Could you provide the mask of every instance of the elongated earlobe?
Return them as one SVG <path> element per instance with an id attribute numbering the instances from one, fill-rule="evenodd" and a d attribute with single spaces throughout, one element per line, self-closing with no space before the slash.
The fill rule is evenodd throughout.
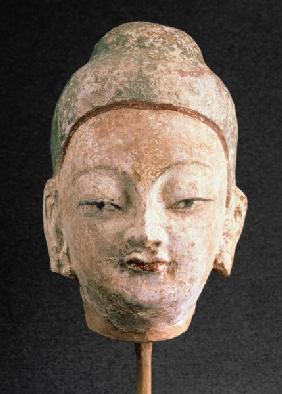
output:
<path id="1" fill-rule="evenodd" d="M 243 192 L 236 186 L 235 187 L 233 197 L 230 206 L 227 211 L 224 228 L 222 240 L 219 250 L 214 263 L 213 269 L 219 272 L 222 276 L 226 277 L 230 275 L 232 267 L 237 243 L 240 237 L 243 227 L 247 209 L 247 198 Z"/>
<path id="2" fill-rule="evenodd" d="M 59 222 L 58 203 L 58 195 L 56 185 L 56 178 L 52 178 L 47 181 L 44 189 L 43 204 L 43 217 L 44 231 L 47 242 L 48 249 L 50 260 L 50 267 L 52 271 L 71 278 L 77 278 L 71 267 L 68 246 L 63 236 L 63 233 Z"/>

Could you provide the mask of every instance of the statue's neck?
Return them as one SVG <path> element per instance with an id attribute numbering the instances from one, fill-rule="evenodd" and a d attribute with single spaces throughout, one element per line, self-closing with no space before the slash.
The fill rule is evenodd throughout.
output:
<path id="1" fill-rule="evenodd" d="M 187 330 L 190 324 L 194 312 L 194 308 L 185 320 L 186 321 L 176 324 L 172 325 L 168 325 L 162 328 L 155 328 L 153 327 L 148 329 L 144 332 L 139 332 L 123 331 L 114 326 L 110 321 L 105 318 L 93 304 L 90 305 L 85 299 L 84 304 L 85 316 L 87 324 L 89 329 L 97 333 L 115 340 L 135 342 L 149 342 L 166 340 L 171 339 L 181 334 Z"/>

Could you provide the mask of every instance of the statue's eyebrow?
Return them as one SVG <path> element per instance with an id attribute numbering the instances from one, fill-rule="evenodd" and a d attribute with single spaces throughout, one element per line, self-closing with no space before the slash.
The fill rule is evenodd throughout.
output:
<path id="1" fill-rule="evenodd" d="M 102 174 L 110 178 L 114 179 L 112 175 L 118 175 L 116 176 L 120 179 L 123 174 L 123 173 L 119 168 L 105 165 L 100 165 L 89 168 L 86 168 L 76 172 L 73 176 L 71 182 L 72 186 L 74 185 L 78 178 L 82 176 L 97 171 L 98 175 L 99 174 L 99 170 L 101 175 L 101 170 L 104 171 L 105 169 L 105 173 L 104 174 Z M 108 175 L 107 173 L 108 171 Z"/>
<path id="2" fill-rule="evenodd" d="M 97 171 L 105 170 L 104 174 L 110 178 L 115 179 L 110 175 L 116 175 L 120 179 L 125 177 L 129 180 L 130 178 L 126 172 L 121 170 L 117 167 L 110 166 L 106 165 L 98 165 L 93 167 L 83 169 L 75 173 L 72 178 L 71 182 L 72 186 L 76 183 L 77 179 L 81 176 Z M 190 166 L 197 165 L 206 168 L 210 169 L 211 167 L 210 165 L 202 161 L 198 160 L 188 161 L 190 160 L 181 160 L 171 163 L 167 166 L 161 169 L 156 179 L 157 179 L 161 176 L 167 171 L 174 167 L 186 165 Z M 140 178 L 140 174 L 134 174 L 139 176 L 137 177 Z"/>
<path id="3" fill-rule="evenodd" d="M 211 169 L 211 166 L 208 164 L 202 161 L 198 160 L 189 161 L 187 160 L 180 160 L 175 162 L 174 162 L 163 168 L 160 172 L 157 178 L 158 178 L 162 175 L 168 170 L 177 166 L 187 165 L 189 166 L 196 165 L 201 166 L 205 168 Z"/>

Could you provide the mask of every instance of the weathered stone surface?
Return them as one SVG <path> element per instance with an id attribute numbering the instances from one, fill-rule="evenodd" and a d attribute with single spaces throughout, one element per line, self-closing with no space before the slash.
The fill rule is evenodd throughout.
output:
<path id="1" fill-rule="evenodd" d="M 44 192 L 44 227 L 53 271 L 79 280 L 87 324 L 93 331 L 115 339 L 139 342 L 154 341 L 173 338 L 187 329 L 191 321 L 198 298 L 213 268 L 226 276 L 230 274 L 236 246 L 243 226 L 248 201 L 235 183 L 235 167 L 237 136 L 237 124 L 234 106 L 229 91 L 204 63 L 200 50 L 190 36 L 176 29 L 151 23 L 137 22 L 122 25 L 108 32 L 95 47 L 89 62 L 74 75 L 66 87 L 57 105 L 53 121 L 52 137 L 53 177 L 47 181 Z"/>

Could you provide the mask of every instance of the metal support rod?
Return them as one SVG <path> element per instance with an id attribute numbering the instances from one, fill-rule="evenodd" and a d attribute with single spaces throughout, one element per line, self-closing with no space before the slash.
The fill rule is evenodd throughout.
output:
<path id="1" fill-rule="evenodd" d="M 137 394 L 152 394 L 152 342 L 147 342 L 145 343 L 135 343 L 135 347 L 137 364 Z"/>

